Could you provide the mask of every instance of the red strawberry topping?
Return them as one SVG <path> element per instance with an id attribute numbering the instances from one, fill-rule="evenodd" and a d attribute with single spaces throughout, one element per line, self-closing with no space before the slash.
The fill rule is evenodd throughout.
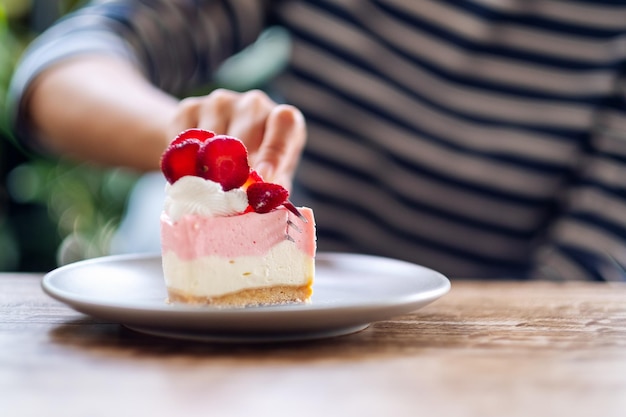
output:
<path id="1" fill-rule="evenodd" d="M 245 190 L 246 189 L 251 185 L 258 182 L 262 182 L 264 181 L 262 177 L 254 170 L 250 170 L 249 176 L 248 177 L 246 181 L 242 186 Z"/>
<path id="2" fill-rule="evenodd" d="M 247 181 L 250 173 L 247 150 L 242 142 L 235 138 L 223 135 L 217 135 L 203 144 L 198 153 L 197 167 L 199 176 L 220 183 L 225 192 L 240 187 Z"/>
<path id="3" fill-rule="evenodd" d="M 307 224 L 308 221 L 292 203 L 288 199 L 289 194 L 286 189 L 279 185 L 271 183 L 266 183 L 256 171 L 251 170 L 247 181 L 243 186 L 247 193 L 249 205 L 245 212 L 251 212 L 266 213 L 279 206 L 282 205 L 298 217 Z"/>
<path id="4" fill-rule="evenodd" d="M 288 191 L 283 187 L 277 184 L 261 182 L 257 182 L 250 185 L 247 190 L 247 195 L 249 204 L 256 213 L 266 213 L 285 203 L 289 195 Z"/>
<path id="5" fill-rule="evenodd" d="M 178 135 L 176 137 L 170 144 L 171 146 L 184 141 L 188 139 L 196 139 L 203 143 L 211 138 L 215 137 L 215 133 L 211 131 L 195 128 L 191 128 L 182 132 Z"/>
<path id="6" fill-rule="evenodd" d="M 183 131 L 171 142 L 161 157 L 161 169 L 168 182 L 172 184 L 182 177 L 187 176 L 198 176 L 221 184 L 224 192 L 240 187 L 246 190 L 249 206 L 246 212 L 266 213 L 282 205 L 305 222 L 308 221 L 288 199 L 289 193 L 285 188 L 277 184 L 264 182 L 261 176 L 255 171 L 250 169 L 247 151 L 244 144 L 238 139 L 224 135 L 216 135 L 210 131 L 195 128 Z"/>
<path id="7" fill-rule="evenodd" d="M 196 163 L 198 152 L 202 144 L 198 139 L 186 139 L 169 145 L 163 154 L 160 162 L 162 172 L 169 183 L 172 184 L 185 175 L 197 175 Z"/>

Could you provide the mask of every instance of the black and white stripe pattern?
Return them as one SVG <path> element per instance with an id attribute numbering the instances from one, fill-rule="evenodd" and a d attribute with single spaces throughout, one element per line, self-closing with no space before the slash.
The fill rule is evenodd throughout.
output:
<path id="1" fill-rule="evenodd" d="M 615 109 L 623 99 L 618 87 L 624 63 L 626 19 L 626 6 L 594 2 L 520 1 L 377 1 L 287 2 L 279 17 L 293 34 L 295 44 L 291 71 L 281 81 L 285 97 L 306 112 L 312 137 L 298 177 L 298 185 L 316 210 L 320 231 L 320 248 L 354 250 L 399 257 L 434 267 L 455 276 L 544 276 L 580 279 L 625 279 L 614 259 L 626 263 L 625 156 L 606 156 L 596 146 L 624 150 L 623 109 Z M 610 182 L 608 171 L 615 173 Z"/>
<path id="2" fill-rule="evenodd" d="M 95 50 L 120 54 L 136 61 L 155 84 L 173 93 L 183 93 L 210 81 L 212 72 L 225 58 L 253 41 L 266 23 L 282 25 L 291 32 L 293 49 L 289 68 L 272 86 L 288 101 L 303 109 L 309 125 L 309 143 L 297 177 L 294 201 L 312 206 L 318 220 L 319 249 L 353 251 L 396 257 L 427 265 L 452 276 L 548 277 L 558 279 L 625 280 L 626 255 L 626 120 L 623 81 L 626 53 L 626 2 L 594 0 L 419 0 L 270 0 L 267 16 L 261 8 L 263 2 L 251 0 L 162 0 L 122 1 L 100 1 L 56 26 L 31 49 L 14 84 L 15 98 L 40 69 L 71 54 Z M 60 38 L 70 39 L 71 48 L 54 48 Z"/>

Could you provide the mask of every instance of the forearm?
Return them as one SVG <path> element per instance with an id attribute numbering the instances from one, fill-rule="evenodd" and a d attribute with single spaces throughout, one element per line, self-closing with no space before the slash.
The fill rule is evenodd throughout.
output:
<path id="1" fill-rule="evenodd" d="M 143 171 L 158 169 L 161 154 L 171 137 L 171 133 L 168 129 L 179 101 L 150 85 L 135 68 L 123 60 L 112 57 L 99 57 L 84 55 L 50 67 L 37 78 L 28 91 L 25 103 L 27 114 L 43 147 L 56 154 L 79 160 L 85 160 L 108 166 L 123 166 Z"/>

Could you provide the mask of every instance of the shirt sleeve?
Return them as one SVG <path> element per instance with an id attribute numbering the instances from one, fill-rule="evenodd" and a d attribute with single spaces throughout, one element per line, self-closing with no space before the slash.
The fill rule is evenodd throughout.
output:
<path id="1" fill-rule="evenodd" d="M 204 0 L 102 0 L 89 2 L 82 8 L 60 20 L 36 39 L 26 50 L 14 73 L 9 90 L 7 106 L 15 134 L 20 141 L 33 145 L 33 135 L 29 128 L 23 105 L 28 88 L 38 74 L 56 63 L 83 54 L 118 56 L 135 64 L 151 83 L 169 93 L 179 95 L 209 83 L 214 70 L 227 58 L 253 42 L 262 31 L 265 17 L 264 2 L 255 0 L 234 0 L 226 1 Z"/>
<path id="2" fill-rule="evenodd" d="M 564 209 L 563 214 L 556 219 L 549 231 L 548 242 L 536 253 L 536 275 L 540 278 L 548 278 L 560 280 L 571 279 L 591 279 L 601 281 L 626 281 L 626 95 L 621 98 L 617 98 L 597 115 L 588 148 L 577 165 L 578 169 L 562 199 Z"/>

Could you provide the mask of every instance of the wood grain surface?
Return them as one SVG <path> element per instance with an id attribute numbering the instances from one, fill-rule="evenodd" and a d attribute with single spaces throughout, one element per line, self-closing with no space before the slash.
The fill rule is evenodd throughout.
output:
<path id="1" fill-rule="evenodd" d="M 368 329 L 353 335 L 317 341 L 268 344 L 209 344 L 162 339 L 138 334 L 117 324 L 89 318 L 47 297 L 40 288 L 41 274 L 0 274 L 0 416 L 288 416 L 626 416 L 626 284 L 465 281 L 453 281 L 451 292 L 434 303 L 411 314 L 372 324 Z"/>

